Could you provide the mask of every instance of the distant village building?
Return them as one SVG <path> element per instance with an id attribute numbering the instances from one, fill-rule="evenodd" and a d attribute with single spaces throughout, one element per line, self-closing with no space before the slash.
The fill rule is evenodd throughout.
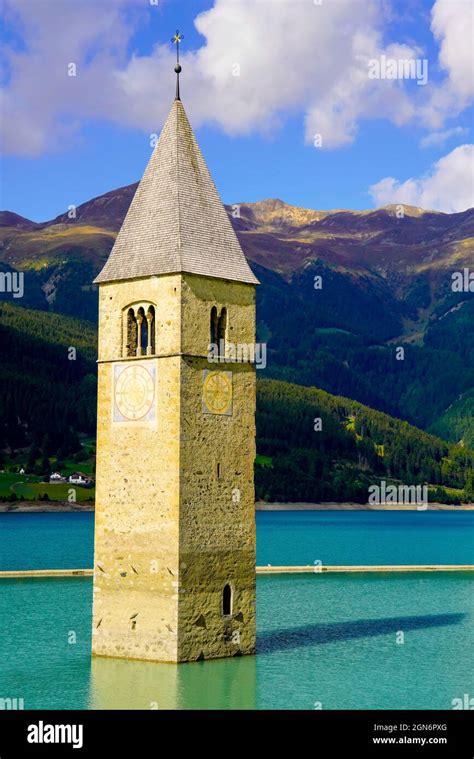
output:
<path id="1" fill-rule="evenodd" d="M 80 472 L 75 472 L 70 475 L 68 479 L 69 483 L 83 486 L 87 487 L 93 484 L 93 479 L 88 476 Z"/>
<path id="2" fill-rule="evenodd" d="M 65 480 L 60 473 L 61 472 L 54 472 L 50 475 L 49 479 L 51 483 L 55 483 L 64 482 Z"/>

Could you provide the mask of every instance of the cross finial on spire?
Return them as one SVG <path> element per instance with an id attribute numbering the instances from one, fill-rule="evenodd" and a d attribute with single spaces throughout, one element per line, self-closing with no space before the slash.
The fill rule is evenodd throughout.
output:
<path id="1" fill-rule="evenodd" d="M 177 30 L 172 39 L 171 38 L 172 43 L 176 44 L 176 53 L 177 55 L 176 60 L 175 71 L 177 75 L 176 86 L 176 94 L 175 99 L 180 101 L 179 79 L 179 75 L 182 69 L 179 60 L 179 46 L 180 42 L 184 39 L 184 35 L 180 34 L 179 30 Z"/>

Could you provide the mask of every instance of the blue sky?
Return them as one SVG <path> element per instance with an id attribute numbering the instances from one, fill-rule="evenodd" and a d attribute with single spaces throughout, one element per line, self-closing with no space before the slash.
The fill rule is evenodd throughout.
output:
<path id="1" fill-rule="evenodd" d="M 390 202 L 410 203 L 447 211 L 463 210 L 472 204 L 472 89 L 467 69 L 469 58 L 458 35 L 463 26 L 468 47 L 471 4 L 465 0 L 408 0 L 404 2 L 323 0 L 320 8 L 311 0 L 252 0 L 158 0 L 157 7 L 144 0 L 104 0 L 100 10 L 89 0 L 36 0 L 34 15 L 23 0 L 8 0 L 1 70 L 3 95 L 2 180 L 0 206 L 37 221 L 49 219 L 82 202 L 140 178 L 150 154 L 150 133 L 159 132 L 174 95 L 173 50 L 169 39 L 176 28 L 182 29 L 182 98 L 205 157 L 224 202 L 255 201 L 273 196 L 302 207 L 363 209 Z M 428 59 L 429 81 L 424 87 L 411 80 L 371 81 L 366 77 L 367 60 L 381 57 Z M 76 79 L 63 75 L 67 62 L 77 61 Z M 322 147 L 314 147 L 312 134 L 322 134 Z M 243 71 L 237 76 L 228 73 L 237 62 Z"/>

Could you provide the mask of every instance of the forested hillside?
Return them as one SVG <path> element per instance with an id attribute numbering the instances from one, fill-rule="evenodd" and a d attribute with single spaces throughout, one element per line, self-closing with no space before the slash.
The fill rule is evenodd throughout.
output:
<path id="1" fill-rule="evenodd" d="M 469 392 L 474 386 L 474 294 L 447 295 L 441 319 L 432 315 L 424 327 L 423 340 L 400 336 L 403 321 L 415 316 L 409 302 L 400 303 L 384 282 L 353 280 L 319 261 L 310 264 L 287 283 L 280 275 L 257 266 L 253 268 L 263 284 L 257 291 L 257 306 L 259 339 L 268 343 L 268 362 L 267 375 L 303 385 L 320 387 L 334 394 L 348 396 L 374 408 L 405 419 L 419 427 L 443 432 L 448 440 L 474 446 L 472 432 L 473 406 Z M 452 416 L 447 414 L 442 427 L 433 427 L 460 396 L 466 393 L 462 417 L 451 425 Z M 323 284 L 320 291 L 314 289 L 314 276 L 321 276 Z M 400 346 L 404 350 L 403 360 L 397 357 Z"/>
<path id="2" fill-rule="evenodd" d="M 428 483 L 433 486 L 431 500 L 449 501 L 449 488 L 466 489 L 465 498 L 474 498 L 473 483 L 474 452 L 457 445 L 451 445 L 406 423 L 346 398 L 333 396 L 320 390 L 272 380 L 259 380 L 257 387 L 257 449 L 260 457 L 256 470 L 257 496 L 269 501 L 346 501 L 367 502 L 369 485 L 382 479 L 399 481 L 407 485 Z"/>
<path id="3" fill-rule="evenodd" d="M 95 433 L 96 401 L 96 374 L 95 355 L 96 329 L 89 323 L 63 316 L 4 303 L 0 307 L 0 458 L 8 459 L 11 453 L 26 447 L 39 449 L 45 458 L 59 452 L 60 458 L 79 449 L 78 433 Z"/>
<path id="4" fill-rule="evenodd" d="M 474 454 L 461 446 L 451 445 L 406 423 L 346 398 L 333 396 L 321 390 L 259 378 L 257 385 L 257 442 L 256 489 L 258 498 L 287 501 L 366 501 L 368 485 L 385 478 L 402 482 L 406 485 L 427 483 L 448 488 L 434 494 L 439 501 L 471 499 Z M 46 471 L 51 455 L 61 460 L 80 449 L 80 435 L 95 435 L 96 413 L 96 329 L 89 323 L 61 315 L 3 303 L 0 309 L 0 453 L 3 467 L 16 472 L 25 460 L 39 475 L 42 464 Z"/>

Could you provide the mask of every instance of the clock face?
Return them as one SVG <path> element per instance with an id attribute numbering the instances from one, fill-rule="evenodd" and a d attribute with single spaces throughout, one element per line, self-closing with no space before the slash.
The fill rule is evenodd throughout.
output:
<path id="1" fill-rule="evenodd" d="M 115 367 L 115 385 L 114 392 L 115 404 L 118 414 L 114 414 L 114 421 L 127 421 L 150 420 L 155 397 L 154 367 L 149 368 L 142 364 L 129 363 L 123 369 L 123 365 Z"/>
<path id="2" fill-rule="evenodd" d="M 203 412 L 208 413 L 227 415 L 231 415 L 232 411 L 232 373 L 230 372 L 204 370 L 203 387 Z"/>

